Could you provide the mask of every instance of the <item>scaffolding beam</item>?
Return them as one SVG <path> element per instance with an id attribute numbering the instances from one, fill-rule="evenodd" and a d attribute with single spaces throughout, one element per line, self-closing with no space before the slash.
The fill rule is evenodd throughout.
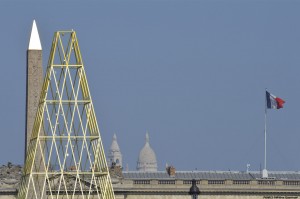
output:
<path id="1" fill-rule="evenodd" d="M 26 160 L 18 194 L 18 199 L 65 198 L 69 199 L 78 198 L 82 198 L 115 199 L 114 194 L 98 125 L 80 51 L 75 31 L 57 31 L 54 35 L 46 73 L 43 84 L 39 102 L 31 136 L 26 156 Z"/>

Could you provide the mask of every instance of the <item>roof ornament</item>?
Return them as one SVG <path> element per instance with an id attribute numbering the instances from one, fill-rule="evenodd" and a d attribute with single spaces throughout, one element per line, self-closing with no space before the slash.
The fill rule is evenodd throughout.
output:
<path id="1" fill-rule="evenodd" d="M 146 144 L 149 144 L 149 134 L 147 130 L 146 133 L 146 137 L 145 138 Z"/>

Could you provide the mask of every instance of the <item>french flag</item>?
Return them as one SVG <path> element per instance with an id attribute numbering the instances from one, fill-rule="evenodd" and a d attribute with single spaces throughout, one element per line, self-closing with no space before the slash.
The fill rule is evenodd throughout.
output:
<path id="1" fill-rule="evenodd" d="M 267 91 L 266 92 L 266 96 L 267 108 L 270 109 L 278 109 L 283 108 L 283 104 L 286 102 L 280 98 L 275 96 Z"/>

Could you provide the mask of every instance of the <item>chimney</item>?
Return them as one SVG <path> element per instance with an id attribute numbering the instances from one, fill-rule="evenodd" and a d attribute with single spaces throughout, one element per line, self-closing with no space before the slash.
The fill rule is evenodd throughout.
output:
<path id="1" fill-rule="evenodd" d="M 176 171 L 175 167 L 171 166 L 167 166 L 169 167 L 166 167 L 166 170 L 169 176 L 171 177 L 175 177 Z"/>

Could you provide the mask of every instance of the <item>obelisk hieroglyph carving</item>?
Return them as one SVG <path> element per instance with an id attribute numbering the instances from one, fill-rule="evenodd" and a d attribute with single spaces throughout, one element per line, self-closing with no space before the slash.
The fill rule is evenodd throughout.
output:
<path id="1" fill-rule="evenodd" d="M 40 94 L 43 81 L 42 55 L 42 49 L 38 31 L 35 20 L 34 19 L 32 27 L 27 54 L 27 59 L 26 82 L 26 111 L 25 144 L 25 155 L 24 162 L 25 162 L 27 150 L 29 144 L 33 126 L 39 101 Z"/>

